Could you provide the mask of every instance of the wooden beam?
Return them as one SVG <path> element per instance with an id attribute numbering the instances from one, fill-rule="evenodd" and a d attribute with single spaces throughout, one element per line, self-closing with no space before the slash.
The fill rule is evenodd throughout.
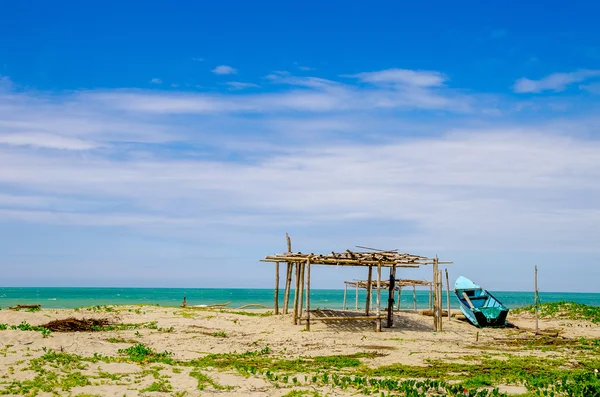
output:
<path id="1" fill-rule="evenodd" d="M 274 305 L 274 310 L 276 315 L 279 314 L 279 268 L 280 263 L 276 262 L 275 283 Z"/>
<path id="2" fill-rule="evenodd" d="M 372 266 L 369 266 L 368 273 L 367 293 L 366 298 L 366 306 L 365 311 L 367 316 L 369 315 L 371 299 L 372 279 Z"/>
<path id="3" fill-rule="evenodd" d="M 470 308 L 473 309 L 474 309 L 474 306 L 465 291 L 463 291 L 462 294 L 464 298 L 467 302 Z"/>
<path id="4" fill-rule="evenodd" d="M 359 290 L 358 292 L 359 286 L 358 288 L 358 283 L 356 283 L 356 287 L 355 306 L 355 310 L 358 311 L 359 301 Z"/>
<path id="5" fill-rule="evenodd" d="M 347 308 L 347 304 L 346 306 L 347 300 L 347 296 L 348 286 L 346 283 L 345 286 L 343 301 L 343 310 L 346 310 Z"/>
<path id="6" fill-rule="evenodd" d="M 313 321 L 321 321 L 325 322 L 330 321 L 355 321 L 376 320 L 374 321 L 378 322 L 381 320 L 387 318 L 385 317 L 387 316 L 384 315 L 380 316 L 361 316 L 327 317 L 319 317 L 313 318 Z"/>

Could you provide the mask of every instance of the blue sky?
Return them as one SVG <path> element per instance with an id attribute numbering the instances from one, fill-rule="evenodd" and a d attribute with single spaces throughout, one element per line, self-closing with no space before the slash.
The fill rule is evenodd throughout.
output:
<path id="1" fill-rule="evenodd" d="M 540 285 L 546 291 L 594 291 L 600 272 L 600 140 L 600 27 L 596 22 L 600 6 L 593 2 L 566 3 L 506 2 L 500 7 L 480 2 L 411 4 L 399 2 L 176 2 L 107 2 L 99 3 L 23 1 L 4 5 L 0 17 L 0 255 L 1 285 L 269 287 L 273 269 L 257 260 L 285 249 L 285 231 L 292 235 L 294 251 L 328 252 L 366 245 L 452 260 L 451 276 L 466 275 L 491 289 L 529 290 L 535 263 L 540 267 Z M 359 270 L 317 269 L 316 287 L 341 287 L 343 280 L 365 277 Z M 429 277 L 430 269 L 406 270 L 406 277 Z"/>

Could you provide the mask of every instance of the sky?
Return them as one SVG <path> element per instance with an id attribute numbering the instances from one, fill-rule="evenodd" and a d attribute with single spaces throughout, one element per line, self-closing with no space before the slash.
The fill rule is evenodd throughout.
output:
<path id="1" fill-rule="evenodd" d="M 0 286 L 273 287 L 273 264 L 259 262 L 264 256 L 286 251 L 285 232 L 291 234 L 293 251 L 323 253 L 353 249 L 358 245 L 394 250 L 455 262 L 448 267 L 452 280 L 462 274 L 491 290 L 532 290 L 534 265 L 540 268 L 541 291 L 597 291 L 600 274 L 600 53 L 599 2 L 502 2 L 402 2 L 148 1 L 62 2 L 21 1 L 3 4 L 0 19 Z M 343 280 L 367 278 L 364 269 L 315 268 L 313 288 L 343 288 Z M 431 279 L 431 268 L 401 270 L 399 277 Z"/>

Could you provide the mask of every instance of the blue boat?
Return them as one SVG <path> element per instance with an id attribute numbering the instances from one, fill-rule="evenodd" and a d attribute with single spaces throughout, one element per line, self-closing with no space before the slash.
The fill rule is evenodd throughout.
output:
<path id="1" fill-rule="evenodd" d="M 454 290 L 460 302 L 460 309 L 467 319 L 474 325 L 478 327 L 502 327 L 506 325 L 506 319 L 509 309 L 491 294 L 466 277 L 460 276 L 456 281 Z"/>

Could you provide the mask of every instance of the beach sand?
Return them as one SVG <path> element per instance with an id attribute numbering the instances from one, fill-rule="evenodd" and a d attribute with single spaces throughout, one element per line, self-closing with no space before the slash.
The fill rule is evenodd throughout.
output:
<path id="1" fill-rule="evenodd" d="M 15 325 L 26 322 L 32 325 L 41 325 L 53 320 L 71 317 L 82 318 L 108 318 L 120 324 L 147 324 L 135 329 L 92 332 L 53 333 L 46 337 L 39 331 L 0 330 L 0 390 L 17 390 L 24 394 L 34 389 L 35 379 L 47 385 L 48 391 L 41 390 L 38 395 L 72 395 L 129 396 L 142 395 L 195 396 L 204 395 L 283 396 L 295 390 L 302 390 L 319 395 L 356 395 L 357 390 L 348 390 L 304 381 L 313 375 L 299 372 L 295 377 L 301 380 L 297 386 L 289 382 L 274 381 L 264 374 L 250 374 L 230 367 L 216 368 L 164 363 L 134 363 L 121 350 L 141 343 L 157 352 L 170 351 L 168 357 L 178 362 L 184 362 L 215 354 L 256 352 L 277 361 L 320 356 L 356 355 L 365 366 L 373 368 L 399 363 L 412 366 L 429 366 L 432 359 L 459 362 L 465 357 L 497 355 L 508 353 L 515 356 L 562 357 L 569 362 L 577 360 L 580 353 L 567 349 L 527 349 L 511 343 L 511 338 L 522 338 L 532 334 L 514 329 L 478 329 L 463 321 L 444 321 L 444 332 L 433 333 L 433 318 L 410 312 L 395 313 L 394 327 L 376 333 L 372 322 L 327 324 L 320 322 L 313 323 L 310 332 L 304 331 L 304 326 L 293 326 L 290 315 L 266 316 L 236 314 L 216 309 L 201 310 L 150 306 L 116 306 L 85 309 L 48 309 L 35 312 L 0 310 L 0 323 Z M 560 330 L 562 338 L 574 339 L 600 339 L 600 327 L 586 321 L 541 319 L 540 329 Z M 58 360 L 35 360 L 49 352 L 62 353 L 88 358 L 100 355 L 111 359 L 76 362 L 71 357 L 70 362 L 62 363 Z M 534 320 L 527 314 L 508 319 L 521 328 L 534 328 Z M 500 390 L 512 394 L 524 393 L 526 389 L 520 385 L 500 385 Z M 196 371 L 212 379 L 200 385 L 197 377 L 189 375 Z M 8 385 L 13 381 L 21 382 L 9 389 Z"/>

